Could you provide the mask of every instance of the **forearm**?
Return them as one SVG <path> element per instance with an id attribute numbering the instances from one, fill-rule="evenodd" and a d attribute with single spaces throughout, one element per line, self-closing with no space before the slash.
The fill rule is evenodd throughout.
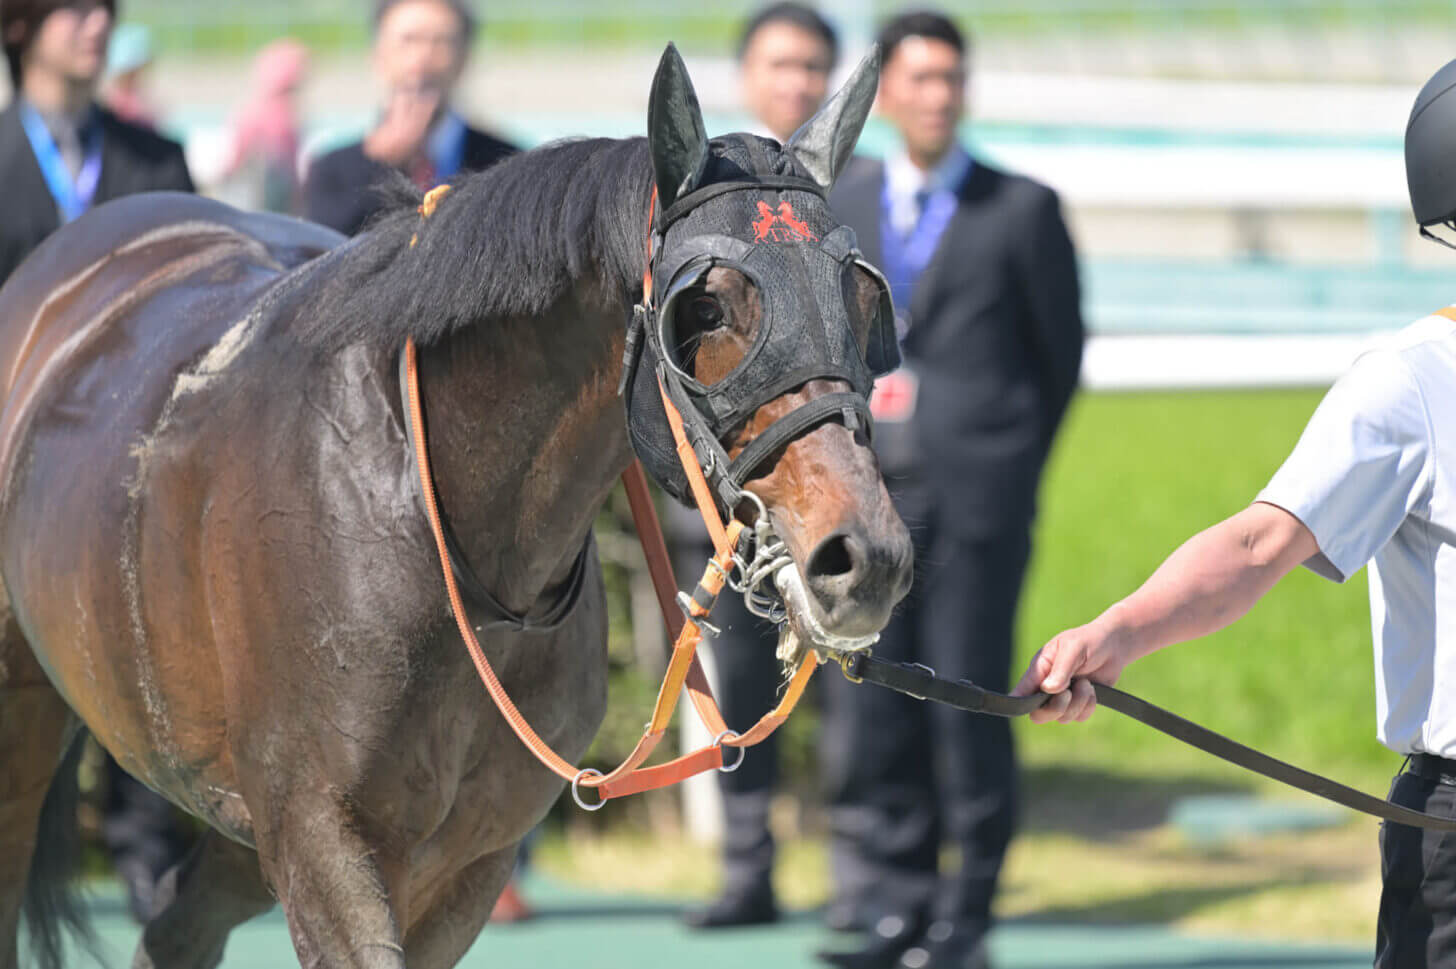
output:
<path id="1" fill-rule="evenodd" d="M 1165 646 L 1210 634 L 1241 618 L 1283 576 L 1318 550 L 1312 535 L 1296 518 L 1273 506 L 1257 504 L 1190 538 L 1171 555 L 1138 590 L 1108 609 L 1096 622 L 1106 624 L 1108 635 L 1120 642 L 1126 659 L 1136 659 Z"/>

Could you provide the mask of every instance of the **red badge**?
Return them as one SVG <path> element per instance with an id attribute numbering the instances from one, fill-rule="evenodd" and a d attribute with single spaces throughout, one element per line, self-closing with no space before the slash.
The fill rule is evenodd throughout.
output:
<path id="1" fill-rule="evenodd" d="M 796 217 L 790 203 L 786 201 L 778 203 L 777 213 L 765 202 L 761 200 L 757 203 L 759 218 L 754 221 L 755 242 L 771 241 L 776 242 L 818 241 L 818 237 L 811 231 L 807 224 Z"/>
<path id="2" fill-rule="evenodd" d="M 907 421 L 914 415 L 918 393 L 918 379 L 913 372 L 903 367 L 876 379 L 870 399 L 871 413 L 876 421 L 898 423 Z"/>

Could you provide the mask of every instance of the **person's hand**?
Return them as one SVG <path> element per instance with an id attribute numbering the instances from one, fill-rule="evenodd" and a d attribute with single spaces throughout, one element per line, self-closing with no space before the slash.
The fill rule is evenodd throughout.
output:
<path id="1" fill-rule="evenodd" d="M 1132 657 L 1115 632 L 1109 630 L 1104 620 L 1100 620 L 1060 633 L 1038 651 L 1012 693 L 1016 696 L 1025 696 L 1040 691 L 1052 695 L 1046 704 L 1029 715 L 1033 722 L 1042 723 L 1054 720 L 1064 723 L 1086 720 L 1097 706 L 1092 681 L 1112 685 Z"/>
<path id="2" fill-rule="evenodd" d="M 403 168 L 422 155 L 429 130 L 442 104 L 443 92 L 437 88 L 423 87 L 419 88 L 399 88 L 392 91 L 379 124 L 364 138 L 363 147 L 365 155 L 374 160 L 396 168 Z"/>

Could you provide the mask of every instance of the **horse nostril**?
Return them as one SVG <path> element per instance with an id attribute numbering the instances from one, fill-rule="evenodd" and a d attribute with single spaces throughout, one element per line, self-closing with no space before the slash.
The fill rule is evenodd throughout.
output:
<path id="1" fill-rule="evenodd" d="M 807 571 L 811 578 L 827 578 L 847 574 L 854 570 L 854 560 L 846 535 L 835 535 L 821 542 L 810 558 Z"/>

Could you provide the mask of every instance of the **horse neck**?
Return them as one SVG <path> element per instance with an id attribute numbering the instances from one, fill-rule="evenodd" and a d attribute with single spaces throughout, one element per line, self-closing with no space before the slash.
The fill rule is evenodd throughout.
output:
<path id="1" fill-rule="evenodd" d="M 540 318 L 487 322 L 464 329 L 420 353 L 420 380 L 428 417 L 429 449 L 441 508 L 475 573 L 508 609 L 524 613 L 552 586 L 564 581 L 602 502 L 631 457 L 623 406 L 615 390 L 625 336 L 625 308 L 581 292 L 583 285 Z"/>

